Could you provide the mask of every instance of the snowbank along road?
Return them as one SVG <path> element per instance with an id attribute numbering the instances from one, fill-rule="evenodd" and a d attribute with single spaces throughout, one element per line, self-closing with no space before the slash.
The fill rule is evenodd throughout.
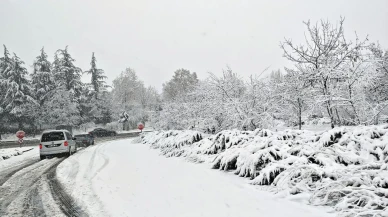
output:
<path id="1" fill-rule="evenodd" d="M 0 216 L 81 216 L 89 216 L 80 207 L 74 199 L 64 190 L 64 186 L 58 181 L 56 174 L 58 165 L 62 162 L 66 162 L 68 158 L 57 158 L 47 159 L 40 161 L 38 148 L 35 148 L 34 150 L 27 152 L 20 156 L 14 157 L 0 162 Z M 100 144 L 107 141 L 121 138 L 109 137 L 96 140 L 96 144 Z M 83 149 L 79 149 L 75 156 L 93 147 Z"/>

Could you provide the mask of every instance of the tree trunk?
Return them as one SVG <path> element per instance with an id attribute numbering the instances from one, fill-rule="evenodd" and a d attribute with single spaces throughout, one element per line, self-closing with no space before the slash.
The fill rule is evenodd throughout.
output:
<path id="1" fill-rule="evenodd" d="M 19 130 L 23 130 L 23 123 L 21 119 L 22 118 L 19 118 L 18 123 Z"/>
<path id="2" fill-rule="evenodd" d="M 377 125 L 379 121 L 379 116 L 381 115 L 377 114 L 375 117 L 374 124 Z"/>
<path id="3" fill-rule="evenodd" d="M 329 102 L 325 103 L 327 104 L 326 107 L 327 107 L 327 111 L 331 121 L 331 128 L 334 128 L 335 126 L 333 112 L 331 106 L 330 108 L 330 104 Z"/>
<path id="4" fill-rule="evenodd" d="M 298 117 L 299 121 L 298 119 L 299 125 L 299 130 L 301 130 L 302 126 L 302 106 L 300 98 L 298 98 Z"/>
<path id="5" fill-rule="evenodd" d="M 342 125 L 341 122 L 340 116 L 339 116 L 337 108 L 335 108 L 336 114 L 338 121 L 338 125 L 341 126 Z"/>
<path id="6" fill-rule="evenodd" d="M 36 131 L 37 127 L 36 128 L 35 123 L 32 124 L 33 132 L 33 137 L 34 139 L 36 135 Z"/>

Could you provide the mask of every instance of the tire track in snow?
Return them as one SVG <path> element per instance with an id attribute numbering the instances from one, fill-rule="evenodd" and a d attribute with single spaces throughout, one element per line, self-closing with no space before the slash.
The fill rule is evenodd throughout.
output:
<path id="1" fill-rule="evenodd" d="M 102 146 L 101 144 L 101 147 L 97 150 L 95 151 L 99 151 L 98 152 L 103 159 L 104 161 L 103 165 L 100 168 L 99 167 L 91 178 L 90 181 L 92 181 L 99 173 L 101 171 L 109 164 L 109 158 L 107 157 L 106 156 L 101 149 L 106 145 Z"/>
<path id="2" fill-rule="evenodd" d="M 32 189 L 28 192 L 23 205 L 23 213 L 22 211 L 23 216 L 40 217 L 44 217 L 46 216 L 44 211 L 42 199 L 38 192 L 39 184 L 35 184 Z"/>
<path id="3" fill-rule="evenodd" d="M 74 200 L 65 190 L 63 186 L 58 180 L 56 176 L 56 167 L 53 168 L 49 170 L 47 175 L 48 181 L 53 198 L 61 204 L 60 208 L 64 214 L 65 214 L 70 217 L 84 217 L 88 216 L 82 209 L 82 208 L 77 205 Z"/>
<path id="4" fill-rule="evenodd" d="M 20 207 L 29 207 L 31 208 L 35 206 L 24 205 L 30 201 L 39 201 L 32 198 L 28 200 L 28 195 L 34 193 L 33 188 L 41 177 L 50 169 L 55 167 L 64 159 L 53 159 L 49 160 L 44 160 L 31 165 L 24 168 L 14 173 L 0 188 L 0 216 L 25 216 L 22 212 L 28 212 L 28 210 L 20 209 Z"/>
<path id="5" fill-rule="evenodd" d="M 64 187 L 67 193 L 71 196 L 77 199 L 76 203 L 77 202 L 84 208 L 88 215 L 93 216 L 105 216 L 106 211 L 100 199 L 95 192 L 96 192 L 93 186 L 92 181 L 96 176 L 105 166 L 109 164 L 109 160 L 105 157 L 101 155 L 104 150 L 106 144 L 102 144 L 98 143 L 98 145 L 93 146 L 89 148 L 87 153 L 80 155 L 72 157 L 58 168 L 58 175 L 60 179 L 60 182 Z M 80 160 L 83 162 L 87 162 L 87 164 L 83 166 L 79 165 Z M 73 170 L 77 170 L 77 172 L 73 172 Z"/>
<path id="6" fill-rule="evenodd" d="M 26 162 L 22 162 L 15 165 L 13 165 L 4 169 L 1 170 L 4 170 L 0 172 L 0 186 L 1 186 L 10 178 L 17 172 L 24 168 L 36 163 L 40 161 L 39 160 L 38 158 L 33 158 L 35 159 L 31 159 Z"/>

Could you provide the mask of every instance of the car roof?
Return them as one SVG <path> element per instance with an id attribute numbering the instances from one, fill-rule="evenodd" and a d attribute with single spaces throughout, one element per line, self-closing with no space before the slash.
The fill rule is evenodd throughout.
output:
<path id="1" fill-rule="evenodd" d="M 64 132 L 71 133 L 67 130 L 46 130 L 42 133 L 58 132 Z"/>

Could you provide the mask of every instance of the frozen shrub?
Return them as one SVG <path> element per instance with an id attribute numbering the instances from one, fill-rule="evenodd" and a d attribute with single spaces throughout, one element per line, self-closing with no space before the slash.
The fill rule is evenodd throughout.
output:
<path id="1" fill-rule="evenodd" d="M 165 155 L 168 157 L 175 156 L 179 156 L 183 154 L 183 150 L 181 149 L 183 146 L 190 145 L 203 139 L 202 133 L 195 131 L 166 131 L 164 132 L 154 132 L 148 133 L 143 136 L 143 143 L 151 144 L 151 148 L 160 149 L 163 155 Z"/>

